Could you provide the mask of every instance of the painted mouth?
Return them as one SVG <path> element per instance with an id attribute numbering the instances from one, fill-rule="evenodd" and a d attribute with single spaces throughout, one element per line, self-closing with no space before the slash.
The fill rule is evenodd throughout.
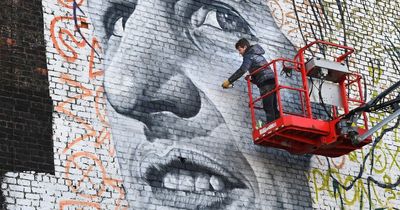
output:
<path id="1" fill-rule="evenodd" d="M 231 204 L 234 199 L 241 196 L 248 196 L 250 200 L 254 197 L 254 193 L 249 183 L 240 172 L 234 174 L 223 167 L 219 164 L 209 158 L 192 151 L 187 151 L 179 149 L 173 149 L 164 157 L 155 156 L 145 158 L 152 161 L 144 170 L 145 172 L 143 178 L 151 187 L 151 189 L 156 198 L 166 202 L 164 205 L 168 205 L 168 203 L 176 207 L 195 209 L 204 208 L 222 208 Z"/>

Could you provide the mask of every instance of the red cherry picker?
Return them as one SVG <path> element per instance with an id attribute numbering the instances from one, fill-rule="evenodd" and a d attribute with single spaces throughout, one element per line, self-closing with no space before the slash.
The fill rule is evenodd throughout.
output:
<path id="1" fill-rule="evenodd" d="M 369 102 L 365 101 L 365 92 L 362 87 L 362 75 L 350 72 L 344 61 L 354 52 L 353 48 L 323 41 L 317 40 L 300 49 L 293 60 L 282 58 L 273 60 L 246 77 L 248 87 L 249 105 L 251 114 L 254 144 L 283 149 L 295 154 L 315 154 L 330 157 L 338 157 L 360 148 L 372 142 L 371 135 L 392 120 L 400 115 L 400 96 L 399 91 L 400 81 L 396 83 Z M 261 126 L 257 125 L 258 110 L 262 110 L 261 102 L 263 98 L 272 94 L 276 92 L 277 101 L 280 118 Z M 253 88 L 250 77 L 260 71 L 274 71 L 276 88 L 258 97 L 253 97 Z M 331 60 L 314 57 L 306 61 L 305 57 L 306 51 L 316 46 L 335 48 L 343 53 Z M 367 113 L 383 110 L 392 114 L 373 127 L 369 129 Z M 282 82 L 279 77 L 278 71 L 297 78 L 297 82 Z M 394 94 L 398 95 L 389 100 L 387 99 Z"/>

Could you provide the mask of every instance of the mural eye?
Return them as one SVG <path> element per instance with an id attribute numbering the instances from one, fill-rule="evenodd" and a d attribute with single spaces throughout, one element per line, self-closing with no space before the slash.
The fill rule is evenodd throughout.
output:
<path id="1" fill-rule="evenodd" d="M 112 34 L 113 36 L 122 37 L 123 33 L 124 33 L 125 27 L 123 23 L 123 18 L 121 17 L 114 23 L 113 30 Z"/>
<path id="2" fill-rule="evenodd" d="M 120 4 L 114 3 L 109 7 L 108 7 L 106 12 L 104 16 L 103 22 L 105 33 L 107 39 L 111 39 L 114 37 L 121 38 L 125 30 L 126 24 L 127 21 L 132 14 L 134 12 L 136 3 L 126 3 Z"/>
<path id="3" fill-rule="evenodd" d="M 251 30 L 247 22 L 238 14 L 234 11 L 224 8 L 218 8 L 216 14 L 217 19 L 219 24 L 223 30 L 231 32 L 238 32 L 247 33 Z"/>
<path id="4" fill-rule="evenodd" d="M 204 26 L 210 26 L 223 31 L 230 32 L 250 33 L 250 26 L 239 13 L 229 6 L 221 3 L 215 3 L 214 5 L 201 7 L 198 11 L 196 11 L 192 19 L 192 23 L 194 23 L 197 27 Z"/>

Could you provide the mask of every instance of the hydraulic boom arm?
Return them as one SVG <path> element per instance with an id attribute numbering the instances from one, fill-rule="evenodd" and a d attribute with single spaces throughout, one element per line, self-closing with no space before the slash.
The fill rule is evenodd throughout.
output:
<path id="1" fill-rule="evenodd" d="M 367 132 L 361 135 L 355 135 L 353 138 L 353 144 L 358 144 L 366 139 L 378 130 L 400 115 L 400 93 L 399 89 L 400 85 L 400 80 L 381 93 L 375 98 L 370 101 L 364 105 L 350 111 L 342 120 L 349 120 L 352 122 L 357 122 L 361 112 L 370 112 L 385 111 L 391 114 L 376 125 L 368 130 Z M 397 90 L 397 97 L 391 100 L 385 101 L 385 97 L 392 93 L 396 93 Z"/>

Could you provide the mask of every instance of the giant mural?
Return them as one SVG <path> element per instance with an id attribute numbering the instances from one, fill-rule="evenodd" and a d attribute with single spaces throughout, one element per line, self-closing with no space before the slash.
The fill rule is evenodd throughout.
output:
<path id="1" fill-rule="evenodd" d="M 42 0 L 49 88 L 54 107 L 53 118 L 53 134 L 55 175 L 29 171 L 5 174 L 2 186 L 5 196 L 5 202 L 10 209 L 23 206 L 39 209 L 266 209 L 394 208 L 399 205 L 398 196 L 399 169 L 397 161 L 398 149 L 398 120 L 390 123 L 374 136 L 374 143 L 360 150 L 338 158 L 306 155 L 294 155 L 282 150 L 254 145 L 251 138 L 251 125 L 246 84 L 244 80 L 237 81 L 234 88 L 225 90 L 220 85 L 240 66 L 242 59 L 235 49 L 235 42 L 243 37 L 266 48 L 265 58 L 269 61 L 279 57 L 292 58 L 300 47 L 311 41 L 319 39 L 354 47 L 357 54 L 346 61 L 352 71 L 364 75 L 370 99 L 399 79 L 399 62 L 400 26 L 396 9 L 397 1 L 297 1 L 252 0 L 246 1 L 174 0 Z M 335 53 L 323 48 L 318 48 L 309 55 L 328 57 Z M 379 123 L 388 112 L 370 114 L 371 125 Z M 297 78 L 281 77 L 280 81 L 296 84 Z"/>

